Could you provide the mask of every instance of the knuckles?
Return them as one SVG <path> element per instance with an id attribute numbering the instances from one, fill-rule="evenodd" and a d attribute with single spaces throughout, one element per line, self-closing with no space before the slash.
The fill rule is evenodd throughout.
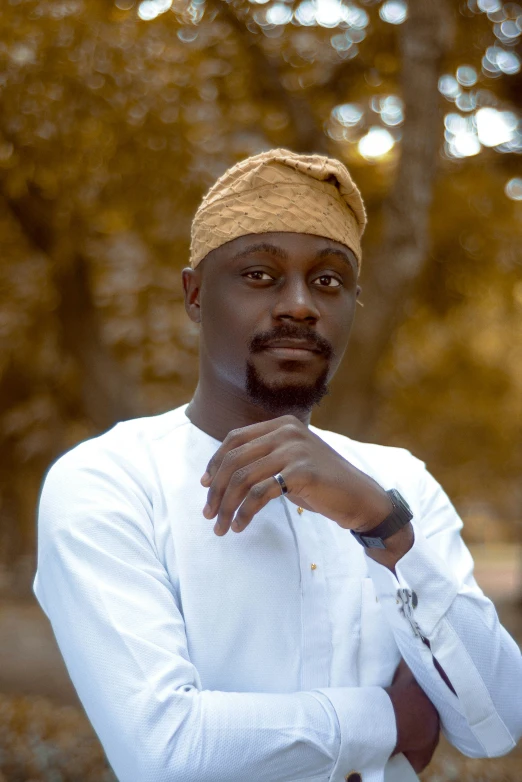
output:
<path id="1" fill-rule="evenodd" d="M 237 460 L 239 455 L 239 449 L 235 448 L 226 453 L 222 461 L 222 465 L 225 469 L 229 468 L 233 466 Z"/>
<path id="2" fill-rule="evenodd" d="M 239 429 L 230 430 L 223 443 L 223 447 L 227 447 L 234 448 L 238 446 L 243 443 L 244 437 L 244 432 L 240 427 Z"/>
<path id="3" fill-rule="evenodd" d="M 238 486 L 242 485 L 248 477 L 248 470 L 245 468 L 240 468 L 233 473 L 231 477 L 230 481 L 233 485 Z"/>
<path id="4" fill-rule="evenodd" d="M 298 419 L 293 416 L 286 416 L 283 418 L 287 419 L 280 429 L 280 433 L 284 435 L 285 440 L 290 440 L 298 438 L 301 439 L 304 433 L 303 430 L 303 425 Z"/>
<path id="5" fill-rule="evenodd" d="M 265 495 L 267 488 L 262 484 L 256 484 L 251 488 L 250 493 L 254 500 L 261 500 Z"/>

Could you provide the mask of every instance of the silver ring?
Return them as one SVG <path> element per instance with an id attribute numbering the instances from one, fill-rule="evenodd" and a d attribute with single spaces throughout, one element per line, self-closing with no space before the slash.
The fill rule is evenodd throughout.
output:
<path id="1" fill-rule="evenodd" d="M 273 476 L 273 477 L 278 483 L 281 489 L 281 494 L 284 495 L 288 493 L 288 488 L 283 477 L 283 476 L 279 473 Z"/>

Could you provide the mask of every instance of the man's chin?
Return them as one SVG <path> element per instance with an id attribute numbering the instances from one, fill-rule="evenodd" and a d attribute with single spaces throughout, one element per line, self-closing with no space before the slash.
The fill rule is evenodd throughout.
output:
<path id="1" fill-rule="evenodd" d="M 275 416 L 287 414 L 308 413 L 329 393 L 327 382 L 327 371 L 323 372 L 314 382 L 307 384 L 297 380 L 293 383 L 283 382 L 278 384 L 266 382 L 258 373 L 253 365 L 248 362 L 247 367 L 246 390 L 251 400 Z"/>

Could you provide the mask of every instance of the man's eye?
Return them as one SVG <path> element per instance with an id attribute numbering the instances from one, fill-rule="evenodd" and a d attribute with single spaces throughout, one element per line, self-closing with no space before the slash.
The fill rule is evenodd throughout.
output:
<path id="1" fill-rule="evenodd" d="M 340 287 L 342 283 L 336 277 L 329 275 L 322 275 L 313 281 L 318 283 L 321 287 Z"/>
<path id="2" fill-rule="evenodd" d="M 258 281 L 264 281 L 274 279 L 269 274 L 263 271 L 258 270 L 256 271 L 251 271 L 246 273 L 245 276 L 251 279 Z"/>

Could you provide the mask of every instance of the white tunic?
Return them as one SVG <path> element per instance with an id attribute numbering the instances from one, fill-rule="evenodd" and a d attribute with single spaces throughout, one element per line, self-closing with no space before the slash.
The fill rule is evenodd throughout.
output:
<path id="1" fill-rule="evenodd" d="M 123 422 L 103 435 L 78 445 L 51 468 L 42 491 L 38 523 L 38 566 L 33 591 L 50 620 L 73 683 L 120 782 L 342 782 L 353 770 L 366 782 L 407 782 L 418 778 L 402 754 L 388 760 L 397 740 L 394 713 L 386 691 L 402 654 L 439 712 L 446 737 L 460 750 L 472 756 L 499 755 L 511 750 L 522 733 L 522 658 L 516 644 L 498 622 L 494 607 L 474 582 L 472 558 L 459 536 L 462 524 L 446 495 L 420 462 L 406 450 L 356 442 L 340 435 L 310 427 L 318 436 L 387 489 L 396 487 L 414 510 L 415 545 L 398 563 L 396 575 L 369 559 L 350 533 L 319 514 L 303 512 L 283 497 L 270 501 L 243 532 L 217 537 L 202 511 L 207 495 L 199 480 L 220 443 L 190 423 L 183 406 L 166 414 Z M 433 666 L 432 652 L 445 670 L 458 696 L 451 692 Z"/>

